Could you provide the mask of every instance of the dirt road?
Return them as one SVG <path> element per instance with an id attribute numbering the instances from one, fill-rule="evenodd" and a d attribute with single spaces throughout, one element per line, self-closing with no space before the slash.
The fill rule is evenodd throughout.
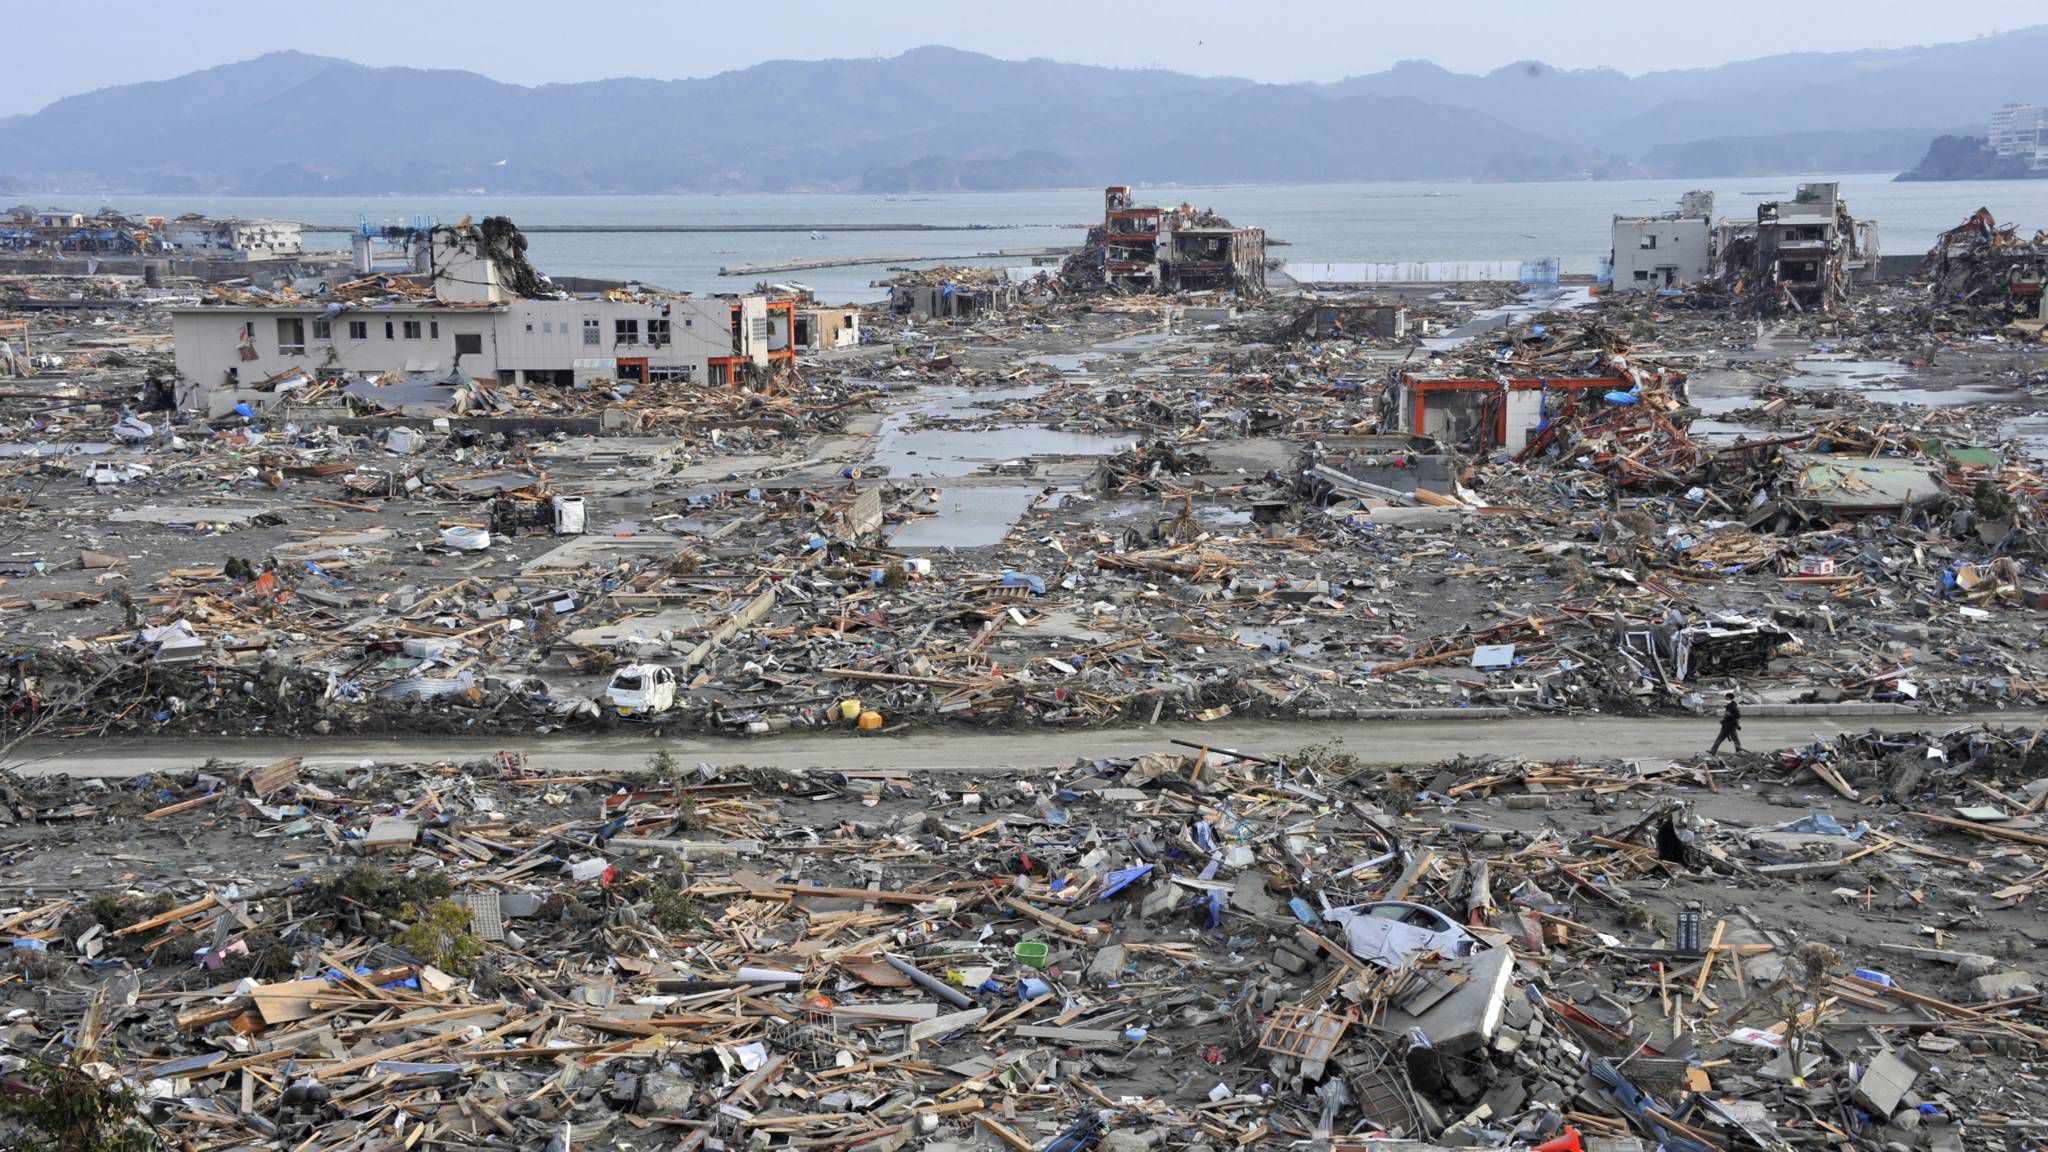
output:
<path id="1" fill-rule="evenodd" d="M 299 754 L 312 762 L 374 760 L 398 762 L 474 759 L 502 750 L 525 752 L 534 768 L 567 775 L 635 766 L 663 747 L 684 764 L 702 762 L 791 768 L 937 768 L 993 771 L 1071 763 L 1080 757 L 1127 756 L 1165 748 L 1171 738 L 1257 753 L 1284 753 L 1308 744 L 1340 739 L 1344 750 L 1371 764 L 1430 763 L 1463 754 L 1510 755 L 1542 760 L 1681 757 L 1704 750 L 1715 734 L 1714 718 L 1525 718 L 1500 720 L 1179 724 L 1106 730 L 987 732 L 941 729 L 889 737 L 860 737 L 849 731 L 793 735 L 752 741 L 693 738 L 657 740 L 629 735 L 455 741 L 406 739 L 86 741 L 18 747 L 6 766 L 27 773 L 114 777 L 192 768 L 213 757 L 257 763 Z M 2044 718 L 2039 711 L 1942 717 L 1757 717 L 1744 720 L 1743 741 L 1751 750 L 1784 747 L 1844 731 L 1946 729 L 1974 722 L 2005 724 L 2029 734 Z"/>

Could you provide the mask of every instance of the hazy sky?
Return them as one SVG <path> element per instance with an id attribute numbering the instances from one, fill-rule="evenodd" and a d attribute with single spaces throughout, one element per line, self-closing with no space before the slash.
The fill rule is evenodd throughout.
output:
<path id="1" fill-rule="evenodd" d="M 36 110 L 54 99 L 99 87 L 172 76 L 286 47 L 370 64 L 465 69 L 517 83 L 574 81 L 628 75 L 663 79 L 706 76 L 767 60 L 889 55 L 924 44 L 942 44 L 1010 58 L 1039 57 L 1113 66 L 1147 66 L 1276 82 L 1332 79 L 1379 70 L 1401 59 L 1428 59 L 1459 71 L 1484 71 L 1524 58 L 1570 68 L 1611 66 L 1632 74 L 1789 52 L 1891 47 L 1953 41 L 2048 21 L 2042 0 L 1974 0 L 1959 5 L 1920 0 L 1652 3 L 1637 0 L 1395 0 L 1180 0 L 1154 5 L 1078 0 L 782 0 L 764 4 L 658 0 L 584 0 L 568 4 L 535 0 L 356 0 L 340 5 L 279 5 L 273 0 L 121 0 L 92 9 L 83 38 L 64 51 L 31 51 L 18 42 L 0 72 L 0 115 Z"/>

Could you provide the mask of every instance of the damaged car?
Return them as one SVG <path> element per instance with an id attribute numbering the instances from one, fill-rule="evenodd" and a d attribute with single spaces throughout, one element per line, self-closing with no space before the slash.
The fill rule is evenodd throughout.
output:
<path id="1" fill-rule="evenodd" d="M 1383 968 L 1396 969 L 1417 955 L 1432 953 L 1447 959 L 1461 958 L 1487 946 L 1447 914 L 1418 903 L 1389 900 L 1328 909 L 1323 917 L 1343 927 L 1347 949 L 1360 960 Z"/>

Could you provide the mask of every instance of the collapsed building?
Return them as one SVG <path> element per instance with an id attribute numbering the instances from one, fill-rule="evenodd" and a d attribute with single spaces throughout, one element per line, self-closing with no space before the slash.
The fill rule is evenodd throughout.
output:
<path id="1" fill-rule="evenodd" d="M 1872 282 L 1879 264 L 1879 248 L 1876 222 L 1853 218 L 1839 192 L 1838 183 L 1800 184 L 1792 201 L 1768 201 L 1759 205 L 1755 224 L 1723 222 L 1715 238 L 1723 279 L 1758 312 L 1832 313 L 1841 302 L 1850 284 Z"/>
<path id="2" fill-rule="evenodd" d="M 1020 291 L 1003 269 L 956 266 L 902 272 L 888 282 L 890 314 L 924 319 L 971 320 L 1001 314 L 1017 307 Z"/>
<path id="3" fill-rule="evenodd" d="M 2048 319 L 2048 294 L 2044 294 L 2044 284 L 2048 284 L 2048 231 L 2037 231 L 2030 240 L 2021 238 L 2015 225 L 1999 226 L 1988 208 L 1980 208 L 1962 223 L 1939 236 L 1920 266 L 1920 274 L 1929 280 L 1932 299 L 1944 309 L 1984 310 L 1986 327 L 1995 327 L 1998 320 L 2007 320 L 2011 328 L 2039 335 Z"/>
<path id="4" fill-rule="evenodd" d="M 795 358 L 796 301 L 762 294 L 709 297 L 657 292 L 572 294 L 555 288 L 524 259 L 524 241 L 508 221 L 492 220 L 431 228 L 430 242 L 418 246 L 419 271 L 404 275 L 380 273 L 339 284 L 311 281 L 269 293 L 218 288 L 207 300 L 172 311 L 180 406 L 220 416 L 242 404 L 265 408 L 280 396 L 280 383 L 394 373 L 573 387 L 604 379 L 637 386 L 687 380 L 719 385 L 770 372 Z"/>
<path id="5" fill-rule="evenodd" d="M 1105 188 L 1103 224 L 1091 229 L 1082 250 L 1063 269 L 1063 278 L 1076 287 L 1103 287 L 1120 290 L 1177 292 L 1224 291 L 1253 295 L 1265 292 L 1266 239 L 1262 228 L 1236 226 L 1215 212 L 1184 203 L 1171 209 L 1137 203 L 1128 185 Z"/>

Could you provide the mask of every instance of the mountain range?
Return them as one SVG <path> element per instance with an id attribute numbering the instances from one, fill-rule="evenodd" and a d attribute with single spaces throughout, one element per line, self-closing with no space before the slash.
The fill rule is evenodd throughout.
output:
<path id="1" fill-rule="evenodd" d="M 331 194 L 428 193 L 477 188 L 509 194 L 822 189 L 884 191 L 1042 187 L 1113 183 L 1308 182 L 1383 179 L 1541 179 L 1644 175 L 1715 176 L 1909 168 L 1937 135 L 1976 132 L 1999 103 L 2048 97 L 2037 61 L 2048 57 L 2048 25 L 1957 43 L 1905 49 L 1782 54 L 1709 68 L 1628 75 L 1611 69 L 1562 70 L 1529 60 L 1474 76 L 1417 61 L 1331 83 L 1278 84 L 988 56 L 931 46 L 884 59 L 769 62 L 700 80 L 619 79 L 522 87 L 468 72 L 372 66 L 284 51 L 167 80 L 104 88 L 0 121 L 0 189 L 15 191 Z"/>

